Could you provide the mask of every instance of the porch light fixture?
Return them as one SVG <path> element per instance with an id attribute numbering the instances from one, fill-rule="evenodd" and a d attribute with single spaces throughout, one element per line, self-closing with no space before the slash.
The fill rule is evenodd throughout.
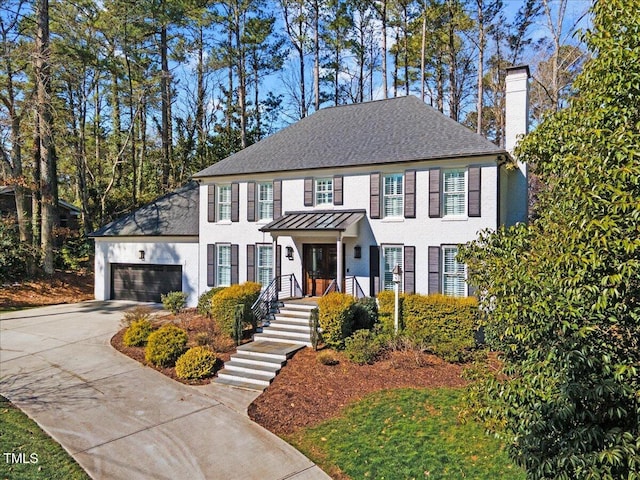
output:
<path id="1" fill-rule="evenodd" d="M 393 278 L 395 299 L 394 306 L 394 330 L 396 335 L 398 334 L 399 326 L 399 289 L 402 277 L 402 267 L 398 264 L 392 269 Z"/>
<path id="2" fill-rule="evenodd" d="M 361 258 L 362 251 L 361 246 L 357 245 L 354 248 L 354 258 L 359 259 Z"/>
<path id="3" fill-rule="evenodd" d="M 286 249 L 286 258 L 290 260 L 293 260 L 293 249 L 291 246 L 287 246 Z"/>
<path id="4" fill-rule="evenodd" d="M 139 250 L 138 255 L 139 253 L 139 259 L 141 260 L 145 260 L 145 251 L 143 250 Z"/>

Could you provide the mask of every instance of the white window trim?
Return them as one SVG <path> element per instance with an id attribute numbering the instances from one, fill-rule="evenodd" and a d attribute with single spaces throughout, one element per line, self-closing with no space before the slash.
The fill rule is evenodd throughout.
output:
<path id="1" fill-rule="evenodd" d="M 273 182 L 261 182 L 257 184 L 257 220 L 261 222 L 270 222 L 273 218 Z M 261 199 L 261 187 L 271 186 L 271 192 L 270 199 L 264 200 Z M 267 217 L 262 217 L 261 214 L 262 210 L 260 205 L 270 205 L 271 216 Z"/>
<path id="2" fill-rule="evenodd" d="M 334 205 L 333 190 L 334 187 L 333 182 L 333 178 L 329 177 L 323 177 L 314 179 L 314 200 L 315 206 L 327 207 Z M 323 202 L 319 200 L 319 195 L 326 196 L 330 196 L 331 200 L 330 202 Z M 326 190 L 319 187 L 323 184 L 330 187 Z"/>
<path id="3" fill-rule="evenodd" d="M 231 197 L 231 184 L 226 184 L 217 186 L 216 199 L 216 218 L 217 222 L 224 223 L 230 223 L 231 221 L 232 200 Z M 228 218 L 222 218 L 221 211 L 221 206 L 228 205 Z M 229 200 L 224 202 L 221 201 L 222 192 L 228 189 L 228 196 Z"/>
<path id="4" fill-rule="evenodd" d="M 387 270 L 385 269 L 386 265 L 386 249 L 399 249 L 400 255 L 400 266 L 404 271 L 404 245 L 400 244 L 384 244 L 380 246 L 382 251 L 381 250 L 380 261 L 381 261 L 380 270 L 382 273 L 382 290 L 388 290 L 393 291 L 393 286 L 389 289 L 387 289 L 387 285 L 386 278 Z M 400 286 L 400 292 L 404 292 L 404 275 L 402 275 Z M 393 269 L 396 266 L 394 265 L 390 267 Z"/>
<path id="5" fill-rule="evenodd" d="M 232 256 L 231 248 L 231 244 L 216 244 L 215 251 L 215 275 L 216 279 L 215 286 L 222 286 L 226 287 L 231 285 L 231 254 Z M 228 248 L 228 257 L 229 261 L 228 265 L 223 265 L 220 261 L 220 254 L 222 248 Z M 221 278 L 221 267 L 228 268 L 228 273 L 229 283 L 222 283 Z"/>
<path id="6" fill-rule="evenodd" d="M 257 282 L 261 284 L 263 288 L 268 286 L 274 277 L 274 259 L 273 244 L 257 244 L 256 247 L 255 272 L 255 277 Z M 260 257 L 261 259 L 260 250 L 267 249 L 271 251 L 271 265 L 267 266 L 260 265 Z M 269 268 L 269 276 L 268 281 L 264 284 L 260 282 L 260 270 Z"/>
<path id="7" fill-rule="evenodd" d="M 404 174 L 400 172 L 397 173 L 383 174 L 382 187 L 382 194 L 383 198 L 382 207 L 382 217 L 385 219 L 404 219 Z M 388 194 L 386 192 L 386 179 L 391 177 L 399 177 L 399 184 L 401 192 L 400 193 Z M 399 213 L 392 215 L 387 215 L 387 200 L 393 198 L 400 198 L 400 204 Z"/>
<path id="8" fill-rule="evenodd" d="M 465 264 L 461 264 L 456 261 L 456 265 L 462 265 L 462 272 L 448 272 L 446 266 L 446 250 L 455 250 L 456 257 L 460 248 L 456 245 L 443 245 L 442 248 L 442 287 L 442 293 L 446 295 L 458 297 L 464 297 L 468 296 L 467 273 L 467 268 Z M 445 292 L 446 278 L 451 277 L 461 278 L 463 282 L 463 290 L 460 295 Z"/>
<path id="9" fill-rule="evenodd" d="M 446 219 L 467 219 L 468 209 L 467 211 L 468 193 L 468 174 L 466 168 L 457 168 L 453 169 L 447 169 L 442 171 L 442 196 L 441 200 L 442 204 L 442 217 Z M 446 192 L 446 173 L 458 173 L 463 173 L 463 185 L 461 190 L 450 192 Z M 446 201 L 447 195 L 463 195 L 462 206 L 462 213 L 452 214 L 446 214 Z"/>

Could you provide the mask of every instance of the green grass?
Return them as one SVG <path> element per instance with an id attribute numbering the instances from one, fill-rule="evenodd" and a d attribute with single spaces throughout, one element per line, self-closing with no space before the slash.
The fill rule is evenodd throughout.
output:
<path id="1" fill-rule="evenodd" d="M 23 480 L 36 479 L 63 480 L 90 479 L 84 471 L 62 447 L 38 427 L 36 423 L 29 418 L 5 398 L 0 395 L 0 479 Z M 22 461 L 26 460 L 34 463 L 15 463 L 21 453 L 25 455 L 19 459 Z"/>
<path id="2" fill-rule="evenodd" d="M 524 472 L 510 461 L 501 443 L 493 437 L 486 435 L 480 425 L 472 421 L 461 423 L 457 417 L 462 405 L 463 391 L 458 389 L 401 389 L 375 393 L 347 408 L 341 416 L 300 432 L 288 440 L 330 474 L 340 471 L 353 479 L 432 479 L 517 480 L 526 478 Z"/>

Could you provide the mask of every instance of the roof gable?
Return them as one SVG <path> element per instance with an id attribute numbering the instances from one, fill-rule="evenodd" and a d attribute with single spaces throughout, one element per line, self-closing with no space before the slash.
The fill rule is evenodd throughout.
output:
<path id="1" fill-rule="evenodd" d="M 197 173 L 194 177 L 216 176 L 351 166 L 355 166 L 505 153 L 490 141 L 444 115 L 414 96 L 403 97 L 322 109 L 269 137 Z"/>

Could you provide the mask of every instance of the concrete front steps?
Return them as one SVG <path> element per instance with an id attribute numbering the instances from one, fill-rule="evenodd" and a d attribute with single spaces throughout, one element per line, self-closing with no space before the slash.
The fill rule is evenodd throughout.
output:
<path id="1" fill-rule="evenodd" d="M 288 302 L 283 304 L 268 323 L 263 326 L 262 332 L 254 335 L 254 341 L 238 347 L 237 351 L 218 373 L 217 377 L 214 382 L 247 389 L 262 391 L 270 384 L 286 361 L 298 350 L 311 345 L 310 326 L 309 322 L 311 311 L 317 305 L 307 302 Z"/>

